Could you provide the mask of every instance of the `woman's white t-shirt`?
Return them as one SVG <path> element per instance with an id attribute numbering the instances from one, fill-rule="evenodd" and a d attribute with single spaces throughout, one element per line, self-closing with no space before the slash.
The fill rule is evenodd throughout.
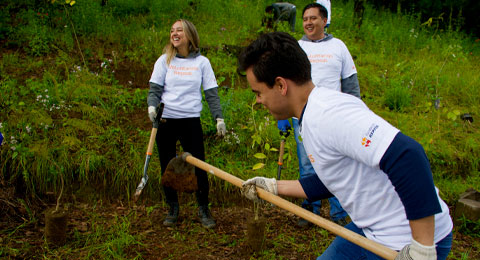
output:
<path id="1" fill-rule="evenodd" d="M 163 54 L 155 63 L 153 72 L 150 81 L 151 82 L 165 87 L 162 96 L 162 101 L 165 105 L 162 117 L 167 118 L 183 118 L 200 117 L 200 113 L 203 107 L 201 90 L 202 86 L 204 91 L 218 86 L 212 67 L 208 59 L 201 55 L 186 58 L 174 57 L 168 66 L 166 62 L 166 54 Z"/>

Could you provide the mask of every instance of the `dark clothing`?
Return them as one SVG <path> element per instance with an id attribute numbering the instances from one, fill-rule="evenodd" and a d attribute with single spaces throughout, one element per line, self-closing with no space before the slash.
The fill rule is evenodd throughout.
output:
<path id="1" fill-rule="evenodd" d="M 186 153 L 189 152 L 195 157 L 203 161 L 205 160 L 205 154 L 203 138 L 203 133 L 200 118 L 184 118 L 180 119 L 165 119 L 166 122 L 159 124 L 158 131 L 156 137 L 156 142 L 159 153 L 161 168 L 161 174 L 163 175 L 170 160 L 176 156 L 176 144 L 178 140 Z M 205 171 L 195 167 L 195 173 L 197 177 L 198 189 L 196 194 L 198 205 L 203 206 L 208 205 L 208 200 L 209 186 L 208 177 Z M 167 204 L 171 205 L 174 203 L 178 203 L 178 198 L 177 191 L 169 187 L 163 187 Z"/>
<path id="2" fill-rule="evenodd" d="M 296 13 L 296 6 L 292 4 L 285 2 L 282 2 L 278 3 L 274 3 L 270 6 L 266 8 L 266 12 L 270 13 L 273 12 L 273 20 L 274 26 L 278 23 L 282 21 L 285 21 L 289 23 L 291 31 L 293 32 L 295 31 Z M 265 18 L 262 24 L 263 26 L 266 22 L 267 27 L 272 27 L 272 22 L 271 18 Z"/>
<path id="3" fill-rule="evenodd" d="M 380 169 L 385 172 L 395 188 L 405 208 L 407 219 L 412 220 L 418 219 L 433 215 L 442 212 L 442 210 L 436 192 L 430 167 L 429 161 L 422 146 L 413 139 L 399 132 L 383 156 L 380 162 Z"/>

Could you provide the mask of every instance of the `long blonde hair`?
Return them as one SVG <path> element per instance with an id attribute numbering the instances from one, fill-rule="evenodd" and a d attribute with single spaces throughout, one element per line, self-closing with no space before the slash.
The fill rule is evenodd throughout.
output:
<path id="1" fill-rule="evenodd" d="M 199 50 L 199 37 L 198 33 L 194 24 L 187 20 L 183 19 L 178 19 L 180 20 L 175 21 L 175 23 L 179 21 L 183 24 L 182 25 L 185 35 L 189 42 L 189 52 L 195 52 Z M 164 52 L 167 56 L 167 64 L 170 64 L 171 60 L 174 58 L 178 51 L 177 50 L 169 40 L 169 43 L 165 46 L 164 51 Z"/>

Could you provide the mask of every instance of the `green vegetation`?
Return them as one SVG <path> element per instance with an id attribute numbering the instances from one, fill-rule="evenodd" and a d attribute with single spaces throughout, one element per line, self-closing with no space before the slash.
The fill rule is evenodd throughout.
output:
<path id="1" fill-rule="evenodd" d="M 151 128 L 146 109 L 148 82 L 155 60 L 161 55 L 171 25 L 178 17 L 192 20 L 199 32 L 203 54 L 210 59 L 220 87 L 219 91 L 228 132 L 224 140 L 215 137 L 215 126 L 206 105 L 201 113 L 206 145 L 206 162 L 244 179 L 257 175 L 275 177 L 280 139 L 275 121 L 266 110 L 257 105 L 245 79 L 236 72 L 236 52 L 230 46 L 245 46 L 265 29 L 259 27 L 264 8 L 270 1 L 165 1 L 143 0 L 109 0 L 105 6 L 94 0 L 80 0 L 74 3 L 20 0 L 0 3 L 0 42 L 2 49 L 0 56 L 0 130 L 6 138 L 0 149 L 0 180 L 24 189 L 27 195 L 42 197 L 49 192 L 59 193 L 62 173 L 66 183 L 66 192 L 75 193 L 80 190 L 91 190 L 92 199 L 117 196 L 129 200 L 142 175 L 144 156 Z M 456 31 L 438 31 L 420 22 L 419 16 L 376 11 L 367 5 L 361 28 L 353 24 L 353 1 L 344 4 L 340 1 L 333 6 L 332 23 L 328 31 L 345 42 L 355 59 L 363 99 L 371 109 L 423 145 L 431 163 L 435 181 L 447 203 L 453 207 L 460 194 L 470 187 L 480 189 L 480 134 L 478 130 L 480 118 L 480 95 L 478 65 L 480 61 L 480 42 Z M 92 249 L 99 258 L 125 258 L 121 248 L 140 245 L 139 238 L 130 234 L 129 218 L 117 216 L 117 230 L 103 230 L 91 214 L 93 231 L 88 237 L 76 237 L 77 242 Z M 286 144 L 282 179 L 298 179 L 294 137 L 288 137 Z M 159 180 L 160 165 L 155 153 L 149 167 L 150 179 L 142 197 L 160 198 Z M 236 187 L 212 177 L 210 181 L 218 199 L 225 200 L 238 191 Z M 293 1 L 297 6 L 296 39 L 302 36 L 301 9 L 310 1 Z M 302 250 L 322 251 L 325 244 L 318 244 Z M 478 230 L 479 224 L 468 222 L 468 228 Z M 10 249 L 0 248 L 0 256 L 8 254 Z M 456 252 L 457 259 L 468 259 L 468 251 L 466 256 Z M 468 112 L 474 121 L 462 120 Z M 252 170 L 260 162 L 263 167 Z M 263 259 L 276 258 L 272 254 Z M 286 31 L 288 26 L 279 26 Z M 53 162 L 60 166 L 60 172 Z"/>

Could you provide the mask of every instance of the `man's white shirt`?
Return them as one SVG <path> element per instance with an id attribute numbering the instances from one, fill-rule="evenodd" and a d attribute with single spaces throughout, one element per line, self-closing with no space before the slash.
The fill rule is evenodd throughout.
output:
<path id="1" fill-rule="evenodd" d="M 300 132 L 308 156 L 318 176 L 332 194 L 337 197 L 343 207 L 356 225 L 364 231 L 366 237 L 398 251 L 411 241 L 411 230 L 406 216 L 405 209 L 400 199 L 388 177 L 379 167 L 379 163 L 385 152 L 399 131 L 383 119 L 375 114 L 358 98 L 329 89 L 316 87 L 311 92 L 302 119 Z M 453 225 L 449 216 L 447 204 L 438 198 L 443 212 L 435 215 L 435 242 L 441 241 L 451 230 Z"/>
<path id="2" fill-rule="evenodd" d="M 354 62 L 345 44 L 340 40 L 336 38 L 332 38 L 325 41 L 315 42 L 300 40 L 298 42 L 307 55 L 312 67 L 312 81 L 316 86 L 329 88 L 341 92 L 341 80 L 349 77 L 357 72 Z"/>

